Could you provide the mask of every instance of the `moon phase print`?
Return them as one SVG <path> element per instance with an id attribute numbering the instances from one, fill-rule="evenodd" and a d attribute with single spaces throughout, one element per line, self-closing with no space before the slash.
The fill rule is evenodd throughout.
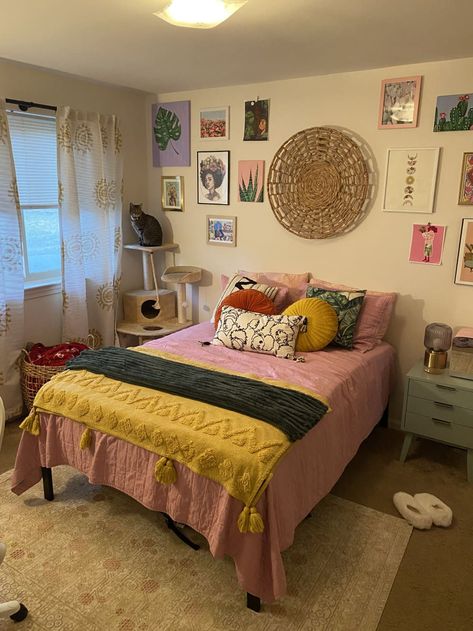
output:
<path id="1" fill-rule="evenodd" d="M 382 210 L 393 212 L 431 213 L 434 209 L 435 192 L 440 151 L 438 147 L 413 149 L 407 148 L 388 149 L 386 161 L 384 190 L 383 195 Z"/>

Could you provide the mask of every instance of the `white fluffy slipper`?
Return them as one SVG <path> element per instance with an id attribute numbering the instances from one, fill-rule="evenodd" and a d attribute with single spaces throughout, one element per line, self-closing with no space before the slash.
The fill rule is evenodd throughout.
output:
<path id="1" fill-rule="evenodd" d="M 434 495 L 427 493 L 420 493 L 415 495 L 414 494 L 414 499 L 431 515 L 433 524 L 437 526 L 447 527 L 451 526 L 453 514 L 451 509 L 443 502 Z"/>
<path id="2" fill-rule="evenodd" d="M 396 492 L 393 497 L 393 502 L 396 508 L 399 512 L 406 520 L 411 525 L 418 529 L 430 529 L 432 525 L 432 515 L 410 494 L 403 492 Z"/>

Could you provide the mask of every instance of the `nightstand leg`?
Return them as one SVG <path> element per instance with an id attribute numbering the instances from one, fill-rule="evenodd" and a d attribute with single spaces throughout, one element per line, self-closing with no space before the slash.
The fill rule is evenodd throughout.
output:
<path id="1" fill-rule="evenodd" d="M 401 451 L 400 458 L 400 462 L 404 463 L 405 461 L 411 445 L 413 437 L 413 433 L 406 433 Z"/>
<path id="2" fill-rule="evenodd" d="M 467 452 L 467 480 L 471 483 L 473 483 L 473 449 L 468 449 Z"/>

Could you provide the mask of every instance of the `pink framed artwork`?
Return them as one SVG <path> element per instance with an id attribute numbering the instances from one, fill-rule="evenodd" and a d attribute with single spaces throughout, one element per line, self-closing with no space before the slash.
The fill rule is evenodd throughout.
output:
<path id="1" fill-rule="evenodd" d="M 434 225 L 429 222 L 426 224 L 413 224 L 409 257 L 409 261 L 413 263 L 420 263 L 434 265 L 440 265 L 441 263 L 446 227 L 439 225 Z"/>
<path id="2" fill-rule="evenodd" d="M 238 163 L 238 174 L 239 200 L 243 202 L 263 202 L 264 190 L 264 160 L 240 160 Z"/>
<path id="3" fill-rule="evenodd" d="M 417 126 L 418 109 L 420 96 L 422 76 L 406 77 L 382 80 L 378 122 L 378 129 L 401 128 L 412 128 Z"/>
<path id="4" fill-rule="evenodd" d="M 455 283 L 473 286 L 473 218 L 463 218 L 458 250 L 455 277 Z"/>

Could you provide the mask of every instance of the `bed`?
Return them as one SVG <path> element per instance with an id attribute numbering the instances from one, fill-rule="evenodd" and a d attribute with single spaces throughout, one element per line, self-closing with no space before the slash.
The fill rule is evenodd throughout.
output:
<path id="1" fill-rule="evenodd" d="M 364 440 L 380 420 L 387 407 L 392 382 L 394 349 L 384 341 L 367 353 L 330 347 L 322 351 L 302 354 L 306 362 L 295 362 L 257 353 L 235 351 L 228 348 L 201 344 L 213 338 L 214 326 L 206 322 L 143 345 L 193 362 L 201 362 L 218 370 L 229 366 L 237 373 L 296 383 L 326 399 L 332 409 L 300 440 L 296 441 L 275 469 L 274 474 L 257 503 L 257 508 L 266 526 L 261 534 L 241 533 L 236 526 L 242 508 L 241 502 L 233 497 L 216 481 L 197 474 L 179 462 L 175 463 L 177 478 L 174 484 L 158 484 L 151 473 L 156 465 L 156 454 L 114 436 L 94 430 L 94 449 L 79 449 L 83 427 L 65 416 L 43 413 L 39 414 L 40 432 L 39 437 L 24 431 L 19 447 L 12 480 L 12 491 L 19 495 L 40 481 L 43 471 L 59 465 L 67 464 L 86 474 L 91 483 L 111 486 L 129 495 L 151 510 L 168 514 L 172 520 L 189 526 L 207 539 L 211 553 L 216 557 L 230 556 L 234 561 L 238 582 L 256 609 L 258 601 L 270 602 L 283 596 L 286 591 L 286 581 L 281 552 L 292 544 L 297 526 L 332 488 Z"/>

